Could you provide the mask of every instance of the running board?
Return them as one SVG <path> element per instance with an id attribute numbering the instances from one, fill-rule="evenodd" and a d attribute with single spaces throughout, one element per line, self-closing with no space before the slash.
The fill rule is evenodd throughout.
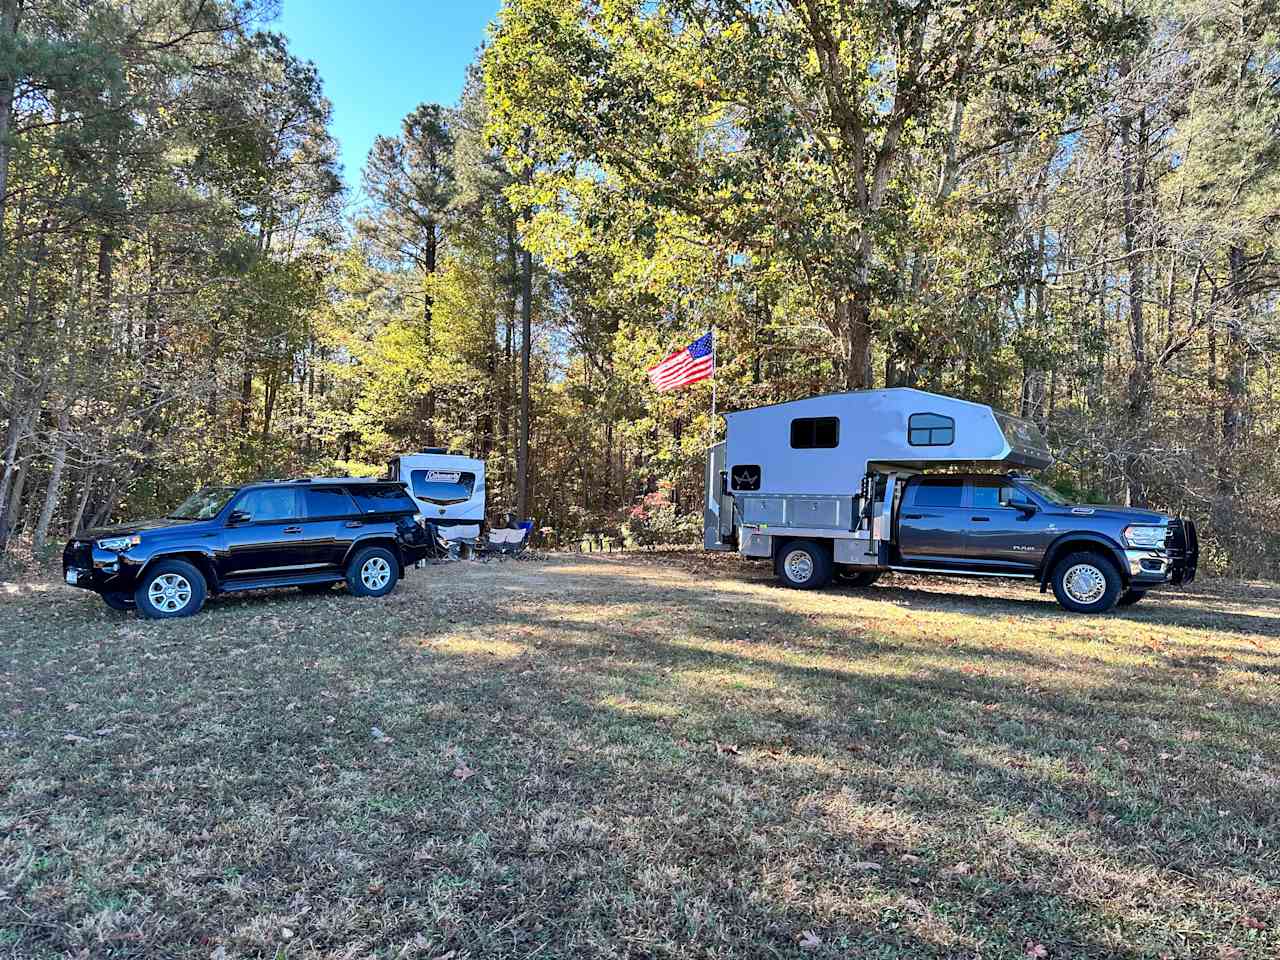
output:
<path id="1" fill-rule="evenodd" d="M 1035 579 L 1036 575 L 1031 573 L 1012 573 L 962 570 L 897 566 L 890 565 L 888 569 L 893 571 L 950 576 L 968 576 L 1025 579 Z"/>
<path id="2" fill-rule="evenodd" d="M 325 583 L 338 583 L 345 580 L 344 575 L 331 573 L 269 577 L 263 577 L 224 581 L 219 584 L 219 593 L 225 593 L 263 589 L 282 588 Z"/>

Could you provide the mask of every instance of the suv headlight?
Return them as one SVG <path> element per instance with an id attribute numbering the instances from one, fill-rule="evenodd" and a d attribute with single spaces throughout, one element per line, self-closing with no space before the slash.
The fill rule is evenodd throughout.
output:
<path id="1" fill-rule="evenodd" d="M 141 539 L 139 535 L 107 538 L 96 541 L 96 546 L 104 550 L 115 552 L 125 552 L 134 546 L 140 544 Z"/>
<path id="2" fill-rule="evenodd" d="M 1161 548 L 1165 545 L 1166 537 L 1166 526 L 1128 526 L 1124 532 L 1125 539 L 1130 546 L 1150 549 Z"/>

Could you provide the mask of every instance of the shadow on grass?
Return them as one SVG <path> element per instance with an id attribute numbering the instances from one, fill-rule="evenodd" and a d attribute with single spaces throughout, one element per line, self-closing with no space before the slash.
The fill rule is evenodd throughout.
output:
<path id="1" fill-rule="evenodd" d="M 7 863 L 37 850 L 62 898 L 22 874 L 6 904 L 40 920 L 21 934 L 33 957 L 81 949 L 93 936 L 138 933 L 140 939 L 106 940 L 112 956 L 207 955 L 213 942 L 248 955 L 272 954 L 284 925 L 302 933 L 297 946 L 325 956 L 355 948 L 392 953 L 425 931 L 432 956 L 850 956 L 928 957 L 1017 956 L 1041 942 L 1057 957 L 1137 957 L 1184 954 L 1181 930 L 1198 929 L 1205 942 L 1260 946 L 1232 914 L 1249 908 L 1275 928 L 1267 859 L 1276 816 L 1262 786 L 1227 778 L 1222 763 L 1276 765 L 1275 728 L 1246 696 L 1184 688 L 1176 677 L 1123 665 L 1065 660 L 1060 652 L 906 636 L 909 626 L 846 628 L 783 608 L 781 599 L 722 595 L 734 620 L 707 609 L 708 584 L 611 584 L 603 568 L 585 591 L 402 598 L 381 605 L 292 594 L 216 601 L 202 619 L 140 628 L 105 610 L 42 637 L 14 637 L 3 702 L 20 739 L 0 744 L 10 772 L 0 812 Z M 931 592 L 879 586 L 871 593 L 988 620 L 994 610 L 1054 619 L 1042 600 L 937 600 Z M 1190 726 L 1205 737 L 1175 773 L 1158 760 L 1162 739 Z M 106 902 L 139 910 L 135 926 L 84 932 Z"/>

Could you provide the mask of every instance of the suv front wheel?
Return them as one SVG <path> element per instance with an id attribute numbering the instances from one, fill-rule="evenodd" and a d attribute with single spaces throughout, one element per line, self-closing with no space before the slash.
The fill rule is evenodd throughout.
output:
<path id="1" fill-rule="evenodd" d="M 1089 552 L 1076 552 L 1065 557 L 1056 565 L 1052 578 L 1053 591 L 1060 605 L 1069 611 L 1083 613 L 1104 613 L 1115 607 L 1123 590 L 1121 576 L 1113 563 L 1101 554 Z"/>
<path id="2" fill-rule="evenodd" d="M 202 609 L 207 595 L 207 585 L 204 577 L 198 569 L 185 561 L 175 560 L 166 560 L 157 563 L 146 571 L 134 593 L 134 601 L 138 614 L 149 619 L 167 619 L 194 615 Z"/>
<path id="3" fill-rule="evenodd" d="M 349 592 L 355 596 L 380 597 L 389 594 L 397 586 L 399 569 L 398 561 L 391 551 L 382 547 L 370 547 L 361 550 L 355 555 L 348 566 L 346 579 Z"/>

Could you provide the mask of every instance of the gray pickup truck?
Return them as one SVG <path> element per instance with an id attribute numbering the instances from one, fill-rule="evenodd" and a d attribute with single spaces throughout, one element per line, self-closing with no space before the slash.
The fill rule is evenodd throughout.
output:
<path id="1" fill-rule="evenodd" d="M 960 472 L 975 465 L 1043 470 L 1053 461 L 1035 424 L 981 404 L 912 389 L 896 388 L 819 396 L 726 414 L 727 439 L 709 449 L 703 543 L 707 550 L 735 550 L 745 557 L 771 560 L 783 585 L 803 589 L 821 588 L 836 577 L 854 585 L 868 586 L 886 571 L 977 577 L 1019 578 L 1037 581 L 1068 610 L 1094 614 L 1137 602 L 1153 587 L 1190 583 L 1196 573 L 1199 546 L 1192 522 L 1146 509 L 1073 503 L 1024 473 Z"/>
<path id="2" fill-rule="evenodd" d="M 1052 588 L 1061 606 L 1072 611 L 1093 613 L 1136 603 L 1153 587 L 1184 584 L 1194 579 L 1199 553 L 1194 523 L 1156 512 L 1125 507 L 1073 504 L 1052 489 L 1026 476 L 952 475 L 914 475 L 903 484 L 892 512 L 892 528 L 883 566 L 834 565 L 825 547 L 805 538 L 789 540 L 776 552 L 777 573 L 786 585 L 800 588 L 821 586 L 834 575 L 866 587 L 885 570 L 919 573 L 1038 579 L 1043 589 Z"/>

